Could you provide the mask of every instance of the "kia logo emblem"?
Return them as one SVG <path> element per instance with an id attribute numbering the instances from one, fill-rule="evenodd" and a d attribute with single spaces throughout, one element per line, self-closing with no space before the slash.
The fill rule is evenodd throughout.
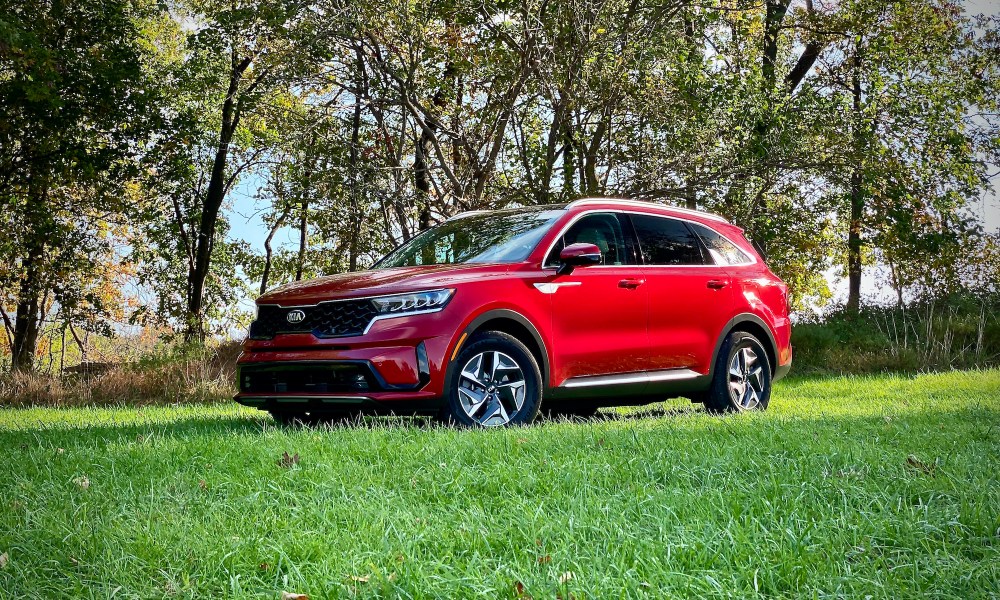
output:
<path id="1" fill-rule="evenodd" d="M 304 311 L 296 309 L 291 311 L 287 314 L 286 319 L 289 323 L 294 324 L 301 323 L 305 319 L 305 315 Z"/>

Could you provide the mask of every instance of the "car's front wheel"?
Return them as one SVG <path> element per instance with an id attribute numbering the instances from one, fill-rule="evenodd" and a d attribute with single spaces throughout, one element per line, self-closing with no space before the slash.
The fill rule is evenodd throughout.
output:
<path id="1" fill-rule="evenodd" d="M 767 353 L 759 340 L 748 332 L 736 331 L 728 336 L 719 351 L 710 388 L 704 397 L 704 406 L 711 412 L 737 412 L 766 409 L 771 395 L 771 371 Z"/>
<path id="2" fill-rule="evenodd" d="M 454 362 L 442 415 L 445 420 L 469 426 L 502 426 L 531 423 L 538 414 L 541 397 L 541 374 L 537 363 L 529 350 L 519 340 L 503 332 L 491 331 L 477 334 L 460 351 Z"/>

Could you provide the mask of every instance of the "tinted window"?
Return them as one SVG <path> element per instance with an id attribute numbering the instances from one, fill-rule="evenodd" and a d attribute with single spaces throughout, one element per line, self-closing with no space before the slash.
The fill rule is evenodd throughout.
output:
<path id="1" fill-rule="evenodd" d="M 599 213 L 584 216 L 573 224 L 553 247 L 545 261 L 545 266 L 556 266 L 560 265 L 559 254 L 563 248 L 574 243 L 590 243 L 595 245 L 602 251 L 602 265 L 615 265 L 634 264 L 631 253 L 618 216 L 614 213 Z"/>
<path id="2" fill-rule="evenodd" d="M 565 211 L 548 209 L 520 209 L 471 215 L 446 222 L 423 232 L 390 253 L 376 264 L 375 268 L 458 263 L 508 263 L 522 261 L 527 257 L 550 226 Z"/>
<path id="3" fill-rule="evenodd" d="M 752 263 L 752 259 L 744 252 L 733 243 L 718 233 L 712 230 L 707 227 L 696 224 L 690 224 L 691 228 L 699 235 L 715 264 L 724 265 L 742 265 Z"/>
<path id="4" fill-rule="evenodd" d="M 682 220 L 668 218 L 633 214 L 630 215 L 639 243 L 645 264 L 656 265 L 695 265 L 706 264 L 698 239 Z"/>

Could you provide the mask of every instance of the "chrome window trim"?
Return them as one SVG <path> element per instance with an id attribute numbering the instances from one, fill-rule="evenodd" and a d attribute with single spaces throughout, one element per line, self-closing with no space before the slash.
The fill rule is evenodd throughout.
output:
<path id="1" fill-rule="evenodd" d="M 759 262 L 754 257 L 750 255 L 724 234 L 703 223 L 677 216 L 646 213 L 634 213 L 643 215 L 669 219 L 673 219 L 692 224 L 704 227 L 708 229 L 733 245 L 751 259 L 751 262 L 743 263 L 736 265 L 721 265 L 717 264 L 705 265 L 649 265 L 643 264 L 642 267 L 669 267 L 673 268 L 682 267 L 704 267 L 708 266 L 723 267 L 743 267 L 755 265 Z M 696 231 L 691 231 L 703 245 L 705 243 L 700 238 Z"/>
<path id="2" fill-rule="evenodd" d="M 622 209 L 595 209 L 593 210 L 583 211 L 574 216 L 560 231 L 550 244 L 543 255 L 540 263 L 543 270 L 557 270 L 558 266 L 546 266 L 545 261 L 555 246 L 562 238 L 571 227 L 584 217 L 593 214 L 617 214 L 627 212 Z M 642 265 L 637 264 L 625 264 L 621 265 L 590 265 L 586 267 L 587 269 L 600 268 L 624 268 L 633 267 L 637 268 Z"/>
<path id="3" fill-rule="evenodd" d="M 650 211 L 650 207 L 644 206 L 647 210 L 643 211 L 620 208 L 594 209 L 580 212 L 576 215 L 561 229 L 559 233 L 550 244 L 543 255 L 540 263 L 543 271 L 559 269 L 558 267 L 545 265 L 545 260 L 556 244 L 575 223 L 585 216 L 592 214 L 608 213 L 637 214 L 668 219 L 673 219 L 706 227 L 747 254 L 743 249 L 724 234 L 705 224 L 679 216 L 662 214 Z M 645 264 L 623 265 L 592 265 L 581 268 L 591 269 L 636 267 L 641 268 L 707 268 L 746 267 L 755 265 L 760 262 L 753 256 L 748 254 L 752 262 L 735 265 L 706 264 L 702 265 L 659 265 Z"/>
<path id="4" fill-rule="evenodd" d="M 731 239 L 718 231 L 704 224 L 691 221 L 687 221 L 689 222 L 707 229 L 731 244 L 741 253 L 749 259 L 749 262 L 742 262 L 738 264 L 726 265 L 724 266 L 738 267 L 751 266 L 758 263 L 757 259 L 752 255 L 748 253 Z M 711 251 L 707 244 L 702 239 L 702 243 L 705 244 L 707 250 Z M 700 238 L 696 230 L 693 232 Z"/>

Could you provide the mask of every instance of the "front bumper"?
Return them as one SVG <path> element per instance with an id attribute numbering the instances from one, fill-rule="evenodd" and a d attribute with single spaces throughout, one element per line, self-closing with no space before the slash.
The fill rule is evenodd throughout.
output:
<path id="1" fill-rule="evenodd" d="M 269 341 L 248 341 L 237 364 L 237 384 L 239 393 L 233 399 L 239 403 L 267 410 L 295 405 L 303 410 L 372 410 L 378 413 L 383 407 L 393 412 L 439 408 L 442 394 L 444 362 L 450 340 L 446 335 L 419 338 L 400 336 L 395 339 L 361 339 L 319 340 L 309 334 L 286 334 Z"/>
<path id="2" fill-rule="evenodd" d="M 785 359 L 784 364 L 779 364 L 776 368 L 772 378 L 772 382 L 778 381 L 785 377 L 790 371 L 792 364 L 792 357 L 793 351 L 791 345 L 789 344 L 786 351 L 780 357 Z"/>
<path id="3" fill-rule="evenodd" d="M 436 414 L 440 409 L 440 401 L 436 396 L 408 395 L 391 400 L 358 395 L 347 395 L 343 396 L 329 395 L 312 396 L 292 394 L 238 394 L 234 399 L 242 405 L 267 411 L 277 411 L 290 410 L 310 412 L 339 413 L 361 411 L 372 414 L 398 415 L 409 414 Z"/>

